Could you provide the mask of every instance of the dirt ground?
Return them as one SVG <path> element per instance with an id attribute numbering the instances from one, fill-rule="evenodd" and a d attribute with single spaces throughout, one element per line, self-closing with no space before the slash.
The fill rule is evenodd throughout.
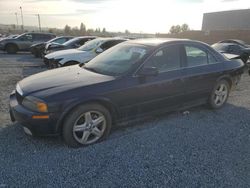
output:
<path id="1" fill-rule="evenodd" d="M 33 58 L 30 54 L 26 53 L 22 53 L 15 55 L 11 55 L 1 52 L 0 53 L 0 123 L 0 128 L 4 127 L 8 124 L 10 124 L 10 119 L 8 111 L 9 109 L 8 104 L 9 106 L 9 95 L 15 88 L 16 83 L 24 77 L 34 72 L 38 72 L 44 69 L 40 69 L 43 65 L 42 60 Z"/>

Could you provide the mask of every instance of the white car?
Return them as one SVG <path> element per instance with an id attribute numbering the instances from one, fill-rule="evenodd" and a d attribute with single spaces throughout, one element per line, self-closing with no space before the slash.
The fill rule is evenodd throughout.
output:
<path id="1" fill-rule="evenodd" d="M 48 67 L 50 68 L 54 68 L 73 65 L 82 63 L 86 63 L 104 51 L 118 44 L 127 40 L 128 39 L 114 38 L 99 38 L 92 40 L 80 47 L 76 49 L 61 50 L 61 51 L 54 52 L 45 56 L 45 60 L 47 61 L 49 65 Z"/>

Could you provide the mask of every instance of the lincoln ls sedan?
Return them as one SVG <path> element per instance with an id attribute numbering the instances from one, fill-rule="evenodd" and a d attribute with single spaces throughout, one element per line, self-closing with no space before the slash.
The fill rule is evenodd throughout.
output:
<path id="1" fill-rule="evenodd" d="M 111 127 L 122 121 L 145 116 L 203 104 L 207 104 L 213 109 L 219 109 L 226 103 L 230 91 L 239 82 L 244 66 L 243 62 L 228 59 L 207 45 L 198 41 L 174 39 L 140 39 L 125 42 L 111 48 L 85 64 L 70 66 L 44 72 L 28 77 L 17 83 L 16 89 L 10 94 L 10 115 L 13 121 L 17 121 L 23 126 L 25 133 L 36 136 L 61 135 L 67 144 L 72 147 L 86 146 L 103 140 L 109 135 Z"/>

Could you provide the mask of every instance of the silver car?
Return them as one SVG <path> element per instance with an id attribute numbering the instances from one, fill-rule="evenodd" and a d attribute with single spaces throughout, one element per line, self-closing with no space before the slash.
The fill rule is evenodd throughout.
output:
<path id="1" fill-rule="evenodd" d="M 19 51 L 28 51 L 31 45 L 42 42 L 45 42 L 51 40 L 51 39 L 57 37 L 53 34 L 47 33 L 37 33 L 33 32 L 31 33 L 25 33 L 16 37 L 17 38 L 7 38 L 0 40 L 0 50 L 3 50 L 10 54 L 14 54 Z"/>

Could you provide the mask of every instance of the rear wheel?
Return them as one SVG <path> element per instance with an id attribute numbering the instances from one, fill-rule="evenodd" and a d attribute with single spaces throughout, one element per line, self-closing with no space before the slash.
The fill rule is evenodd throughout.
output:
<path id="1" fill-rule="evenodd" d="M 65 122 L 63 126 L 63 137 L 67 145 L 71 147 L 76 147 L 89 145 L 100 141 L 107 137 L 110 131 L 111 127 L 112 119 L 111 121 L 111 116 L 108 110 L 102 106 L 98 104 L 85 104 L 87 105 L 80 106 L 78 107 L 69 114 L 66 118 Z"/>
<path id="2" fill-rule="evenodd" d="M 220 80 L 215 86 L 209 98 L 209 100 L 208 102 L 210 107 L 214 109 L 217 109 L 222 107 L 227 101 L 229 95 L 230 89 L 229 83 L 225 80 Z"/>
<path id="3" fill-rule="evenodd" d="M 6 52 L 9 54 L 13 54 L 17 53 L 18 49 L 16 45 L 12 44 L 7 44 L 6 48 Z"/>

